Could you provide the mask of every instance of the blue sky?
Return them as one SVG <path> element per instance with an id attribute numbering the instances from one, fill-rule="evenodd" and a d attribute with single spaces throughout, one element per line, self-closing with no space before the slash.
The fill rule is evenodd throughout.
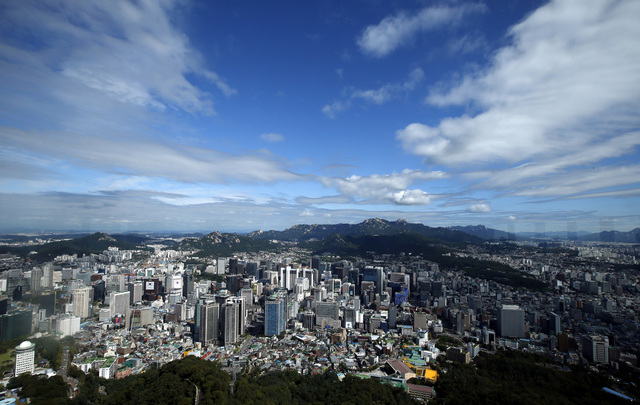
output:
<path id="1" fill-rule="evenodd" d="M 32 230 L 143 231 L 239 231 L 282 229 L 301 223 L 355 223 L 371 217 L 407 220 L 433 226 L 481 224 L 508 231 L 627 230 L 640 226 L 640 30 L 638 1 L 442 1 L 192 2 L 176 0 L 102 1 L 2 0 L 0 8 L 0 231 Z"/>

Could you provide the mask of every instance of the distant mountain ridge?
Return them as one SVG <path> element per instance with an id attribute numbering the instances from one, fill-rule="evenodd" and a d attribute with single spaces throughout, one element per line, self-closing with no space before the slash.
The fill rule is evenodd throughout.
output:
<path id="1" fill-rule="evenodd" d="M 613 231 L 604 231 L 597 233 L 588 234 L 583 236 L 579 236 L 578 239 L 580 241 L 611 242 L 632 243 L 640 243 L 640 228 L 636 228 L 632 230 L 627 232 Z"/>
<path id="2" fill-rule="evenodd" d="M 235 233 L 222 233 L 215 231 L 201 237 L 184 238 L 177 246 L 171 248 L 178 250 L 196 251 L 198 256 L 229 256 L 236 252 L 261 251 L 270 251 L 279 249 L 280 245 L 272 243 L 269 240 L 257 239 L 246 236 L 242 236 Z"/>
<path id="3" fill-rule="evenodd" d="M 484 239 L 459 231 L 440 227 L 434 228 L 418 223 L 410 223 L 405 220 L 388 221 L 380 218 L 372 218 L 357 224 L 328 224 L 296 225 L 283 231 L 257 231 L 249 233 L 247 237 L 258 239 L 298 242 L 304 242 L 312 240 L 322 240 L 334 234 L 345 236 L 369 236 L 376 235 L 417 234 L 433 239 L 447 242 L 468 243 L 482 243 Z"/>
<path id="4" fill-rule="evenodd" d="M 512 233 L 506 232 L 499 230 L 489 228 L 483 225 L 469 225 L 467 226 L 451 226 L 446 228 L 449 229 L 464 232 L 470 235 L 476 236 L 483 239 L 488 240 L 518 240 L 527 239 Z"/>
<path id="5" fill-rule="evenodd" d="M 123 240 L 119 240 L 115 237 L 105 233 L 99 232 L 90 235 L 68 240 L 48 243 L 40 245 L 2 249 L 7 252 L 17 254 L 26 257 L 32 251 L 38 252 L 34 255 L 28 256 L 38 261 L 47 261 L 52 260 L 57 256 L 66 254 L 71 255 L 76 254 L 81 257 L 83 254 L 100 253 L 106 250 L 110 247 L 117 247 L 121 249 L 130 250 L 140 249 L 137 244 Z"/>

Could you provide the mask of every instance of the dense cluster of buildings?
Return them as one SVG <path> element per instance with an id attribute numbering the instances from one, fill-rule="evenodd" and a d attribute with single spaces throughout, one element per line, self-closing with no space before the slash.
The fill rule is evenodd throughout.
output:
<path id="1" fill-rule="evenodd" d="M 573 362 L 636 370 L 640 347 L 638 310 L 640 306 L 638 270 L 614 265 L 636 263 L 637 252 L 628 246 L 579 246 L 577 255 L 566 254 L 567 248 L 538 254 L 531 246 L 514 244 L 508 252 L 497 254 L 471 247 L 459 255 L 509 264 L 515 272 L 546 282 L 548 290 L 538 291 L 515 289 L 497 281 L 468 277 L 458 268 L 444 268 L 419 256 L 381 256 L 371 260 L 346 261 L 339 258 L 309 257 L 309 253 L 292 247 L 286 254 L 264 253 L 197 261 L 189 260 L 189 253 L 158 249 L 140 261 L 140 252 L 109 249 L 100 255 L 59 257 L 53 262 L 35 266 L 8 255 L 3 256 L 0 283 L 0 340 L 9 340 L 36 332 L 61 336 L 75 336 L 81 350 L 73 361 L 80 370 L 94 369 L 105 378 L 117 378 L 144 371 L 149 364 L 161 364 L 190 355 L 218 361 L 232 368 L 295 369 L 302 373 L 316 373 L 331 368 L 405 385 L 411 377 L 437 378 L 430 366 L 440 355 L 454 361 L 469 362 L 479 351 L 506 348 L 539 352 L 562 363 Z M 440 351 L 431 337 L 447 335 L 465 344 Z M 22 356 L 19 370 L 16 354 L 16 374 L 25 367 Z M 409 387 L 418 395 L 426 395 L 425 390 Z"/>

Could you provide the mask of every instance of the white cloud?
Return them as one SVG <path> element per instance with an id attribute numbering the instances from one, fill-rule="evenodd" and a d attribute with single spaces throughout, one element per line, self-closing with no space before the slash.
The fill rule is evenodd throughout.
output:
<path id="1" fill-rule="evenodd" d="M 400 47 L 405 46 L 416 36 L 422 32 L 432 31 L 458 24 L 467 14 L 482 12 L 487 8 L 479 4 L 465 4 L 460 6 L 451 7 L 445 6 L 438 6 L 425 8 L 413 16 L 406 12 L 401 12 L 395 15 L 386 17 L 377 24 L 366 27 L 357 40 L 357 44 L 364 53 L 377 57 L 384 57 Z"/>
<path id="2" fill-rule="evenodd" d="M 506 218 L 510 221 L 515 221 L 516 219 L 516 217 L 514 216 L 509 216 Z"/>
<path id="3" fill-rule="evenodd" d="M 479 213 L 487 213 L 491 212 L 491 208 L 488 204 L 482 203 L 484 204 L 476 204 L 469 206 L 467 210 L 468 212 Z"/>
<path id="4" fill-rule="evenodd" d="M 431 203 L 431 198 L 429 194 L 421 190 L 415 189 L 410 190 L 406 190 L 397 192 L 391 194 L 392 198 L 392 201 L 399 205 L 427 205 Z"/>
<path id="5" fill-rule="evenodd" d="M 439 179 L 447 177 L 445 173 L 437 171 L 431 172 L 425 172 L 417 170 L 411 170 L 405 169 L 403 172 L 384 175 L 372 175 L 363 177 L 354 175 L 346 178 L 326 177 L 320 179 L 326 187 L 336 188 L 343 195 L 362 202 L 371 203 L 378 203 L 383 202 L 401 205 L 424 205 L 430 203 L 431 199 L 428 193 L 418 189 L 407 189 L 410 185 L 418 181 L 423 181 Z"/>
<path id="6" fill-rule="evenodd" d="M 260 137 L 264 140 L 268 142 L 280 142 L 284 141 L 284 137 L 282 134 L 276 133 L 265 133 L 260 135 Z"/>
<path id="7" fill-rule="evenodd" d="M 335 118 L 336 114 L 350 108 L 355 100 L 362 100 L 368 103 L 378 105 L 384 104 L 394 98 L 413 91 L 416 87 L 424 78 L 424 71 L 420 68 L 415 68 L 409 74 L 407 78 L 404 82 L 400 82 L 388 83 L 376 89 L 361 90 L 359 89 L 351 90 L 347 98 L 343 100 L 337 100 L 330 104 L 324 106 L 322 112 L 330 118 Z"/>
<path id="8" fill-rule="evenodd" d="M 160 177 L 185 182 L 224 183 L 231 181 L 254 182 L 296 181 L 302 178 L 287 170 L 279 159 L 264 153 L 258 154 L 235 155 L 211 149 L 178 144 L 168 141 L 164 142 L 139 136 L 126 139 L 111 138 L 89 135 L 80 135 L 69 132 L 37 131 L 25 131 L 13 128 L 0 126 L 0 143 L 4 146 L 48 156 L 55 156 L 89 168 L 99 169 L 108 172 L 119 172 L 137 176 Z"/>
<path id="9" fill-rule="evenodd" d="M 465 76 L 449 89 L 441 85 L 431 91 L 426 101 L 437 106 L 470 105 L 480 113 L 443 119 L 436 127 L 415 122 L 398 131 L 397 136 L 406 151 L 422 157 L 428 162 L 474 168 L 473 176 L 487 179 L 481 186 L 498 187 L 524 195 L 565 195 L 593 190 L 608 185 L 602 176 L 588 176 L 599 181 L 592 183 L 571 179 L 573 170 L 584 170 L 584 165 L 612 164 L 606 160 L 636 151 L 640 143 L 640 137 L 636 131 L 640 121 L 636 112 L 640 109 L 640 87 L 631 84 L 640 82 L 640 50 L 636 40 L 640 35 L 640 27 L 635 18 L 640 12 L 640 2 L 609 2 L 553 1 L 540 8 L 510 30 L 511 44 L 498 51 L 487 69 Z M 634 167 L 622 168 L 611 166 L 611 171 L 622 176 L 613 182 L 619 185 L 636 183 L 632 176 L 636 171 Z M 483 172 L 476 169 L 484 165 L 489 169 Z"/>
<path id="10" fill-rule="evenodd" d="M 173 24 L 172 14 L 179 12 L 180 2 L 170 0 L 161 2 L 151 1 L 132 2 L 123 0 L 111 1 L 107 3 L 97 0 L 70 3 L 55 1 L 40 1 L 26 0 L 3 4 L 3 24 L 9 27 L 30 27 L 30 38 L 37 38 L 38 45 L 27 52 L 34 58 L 45 60 L 47 67 L 123 103 L 155 109 L 178 108 L 191 112 L 214 113 L 211 95 L 197 87 L 186 76 L 190 74 L 200 75 L 212 83 L 226 96 L 232 95 L 236 92 L 216 73 L 204 68 L 201 55 L 192 48 L 186 35 Z M 5 46 L 4 52 L 17 51 Z"/>

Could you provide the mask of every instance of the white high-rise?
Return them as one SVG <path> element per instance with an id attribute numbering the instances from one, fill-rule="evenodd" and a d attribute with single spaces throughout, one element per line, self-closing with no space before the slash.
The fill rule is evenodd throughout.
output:
<path id="1" fill-rule="evenodd" d="M 34 370 L 35 350 L 35 344 L 28 341 L 23 341 L 20 345 L 16 347 L 15 370 L 15 376 L 28 372 L 32 374 Z"/>
<path id="2" fill-rule="evenodd" d="M 110 295 L 110 304 L 111 316 L 113 317 L 119 314 L 127 316 L 130 306 L 130 291 L 123 291 L 121 292 L 112 292 Z"/>
<path id="3" fill-rule="evenodd" d="M 72 294 L 73 306 L 73 314 L 81 318 L 86 318 L 90 316 L 90 296 L 92 289 L 91 287 L 84 287 L 73 290 Z"/>

